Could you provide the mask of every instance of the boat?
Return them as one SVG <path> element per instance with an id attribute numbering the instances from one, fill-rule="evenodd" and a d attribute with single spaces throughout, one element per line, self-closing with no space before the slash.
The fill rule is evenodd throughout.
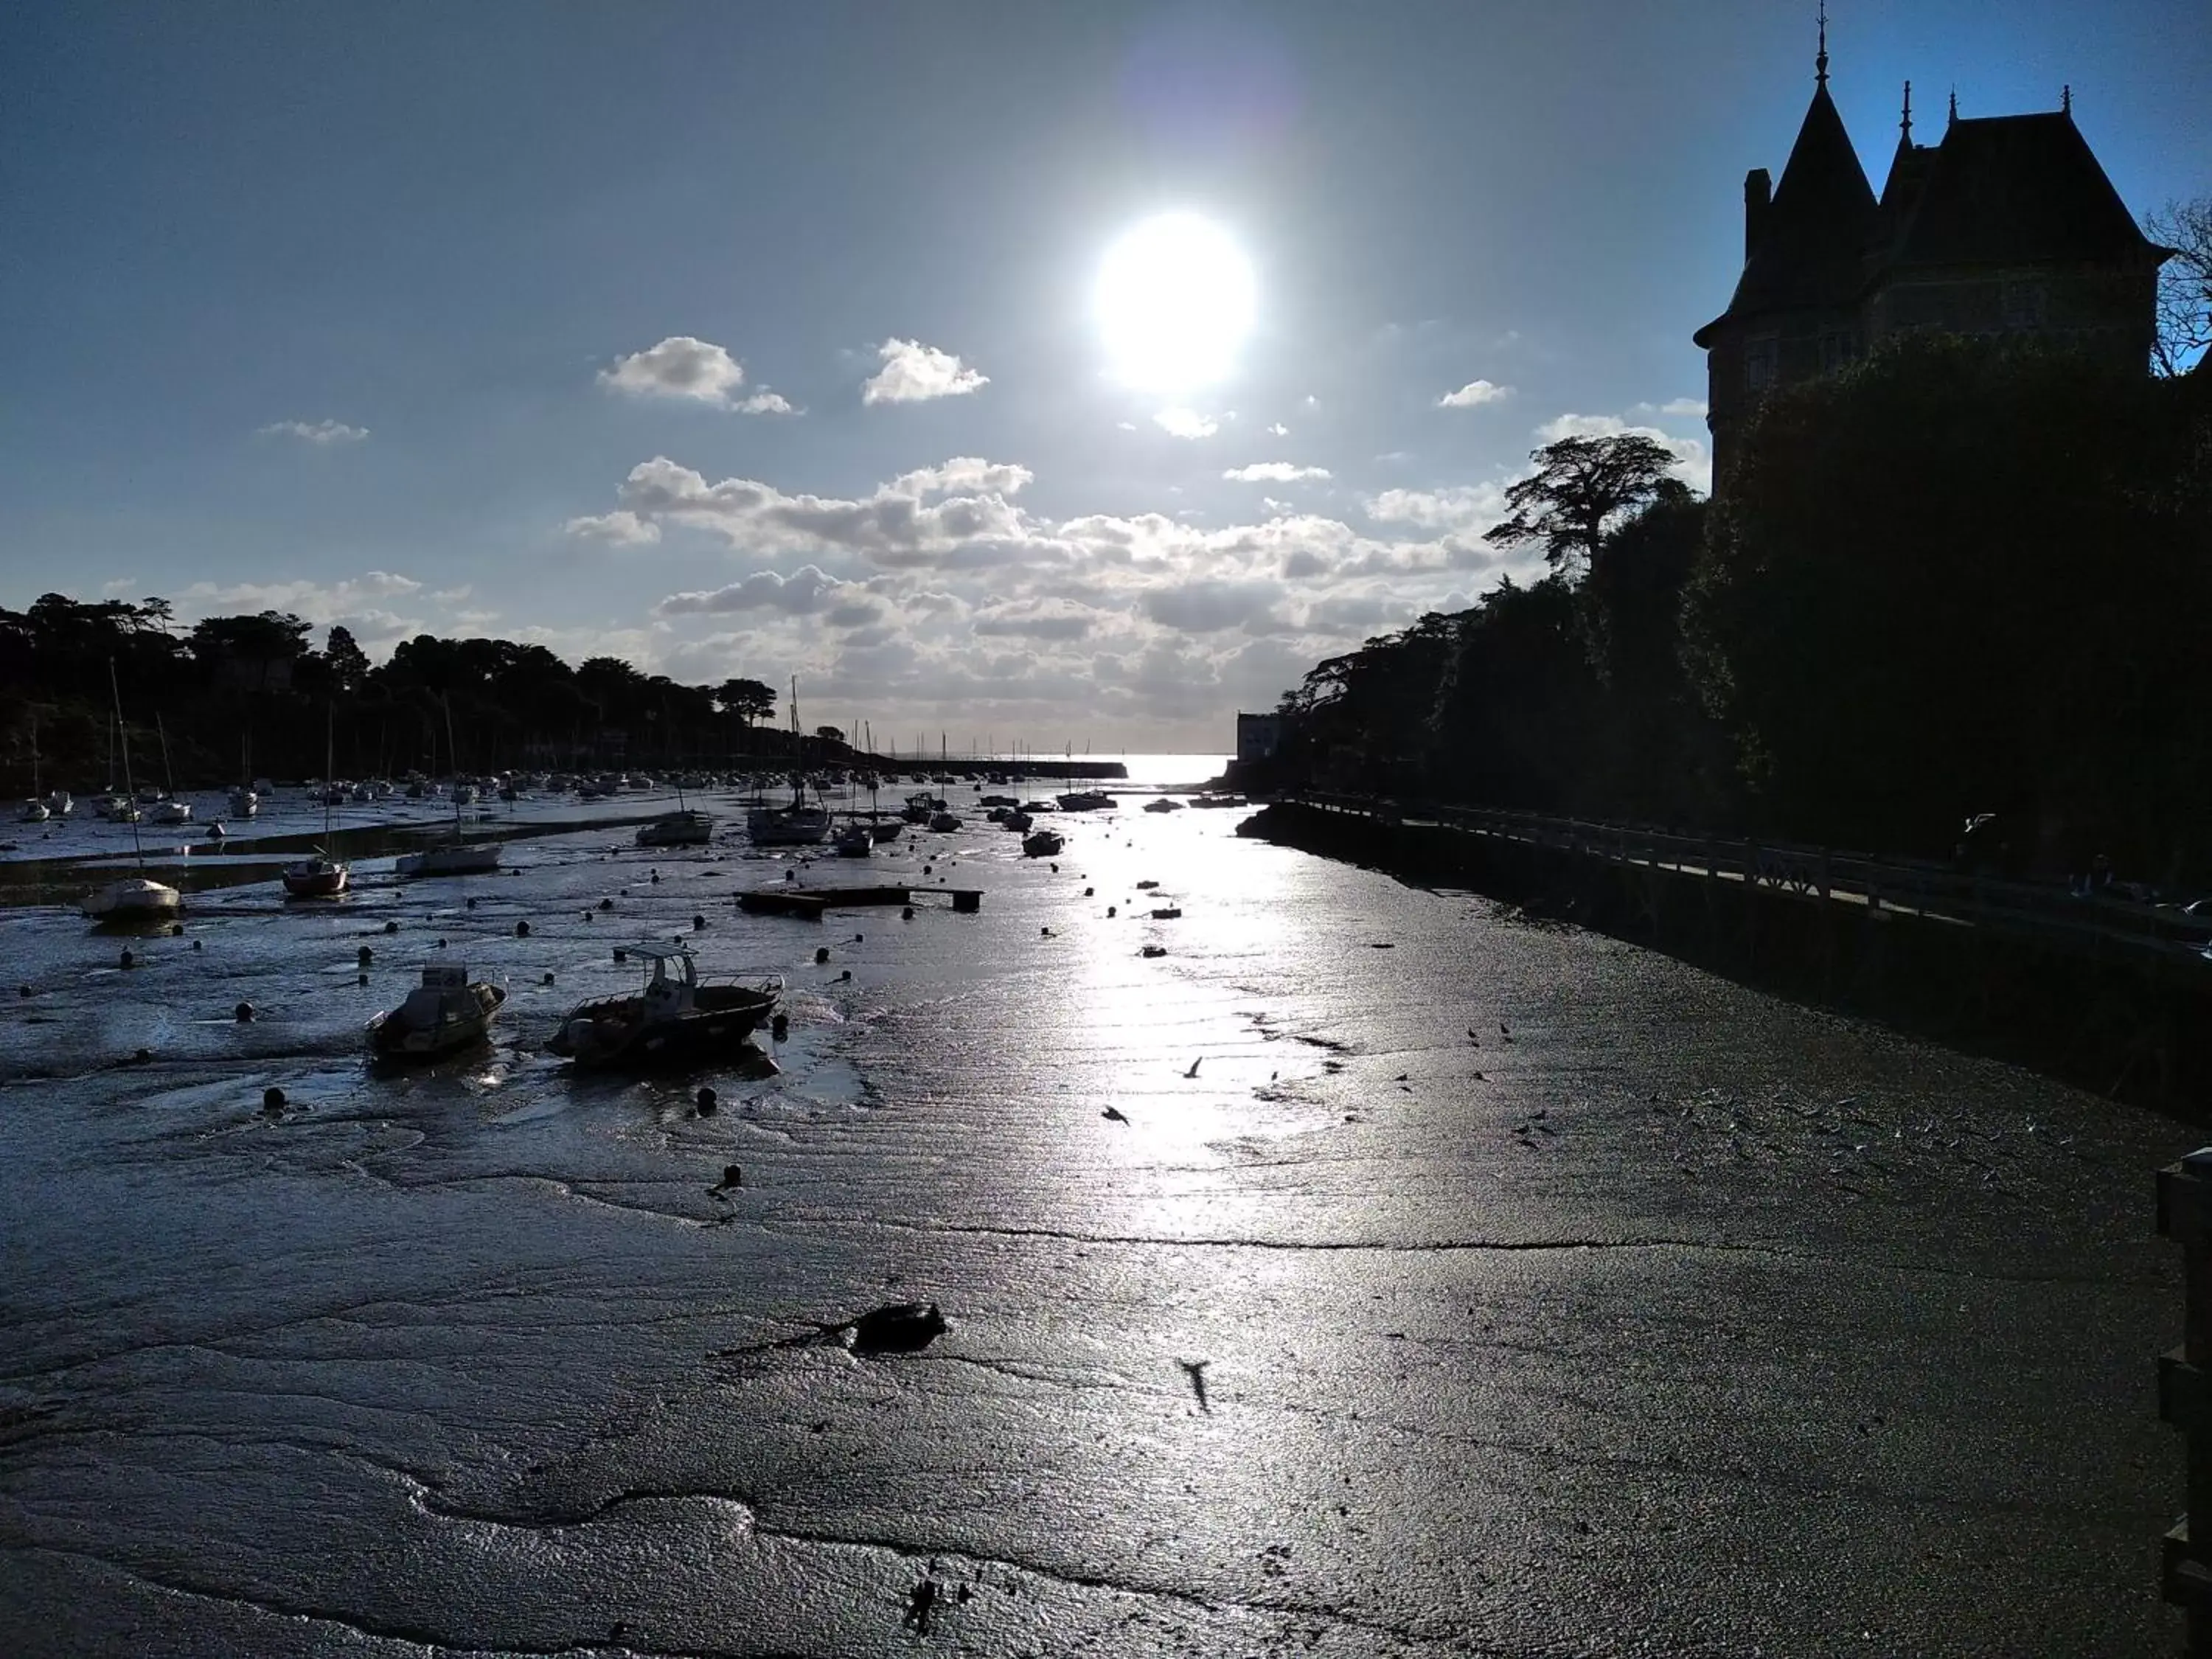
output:
<path id="1" fill-rule="evenodd" d="M 1064 838 L 1057 832 L 1050 829 L 1038 830 L 1024 838 L 1022 844 L 1024 855 L 1030 857 L 1052 857 L 1060 853 L 1065 846 Z"/>
<path id="2" fill-rule="evenodd" d="M 868 824 L 856 821 L 848 823 L 836 831 L 833 843 L 836 852 L 842 856 L 854 857 L 867 857 L 872 855 L 875 837 Z"/>
<path id="3" fill-rule="evenodd" d="M 957 831 L 962 828 L 962 820 L 949 811 L 942 811 L 933 815 L 928 823 L 928 828 L 934 832 L 947 833 Z"/>
<path id="4" fill-rule="evenodd" d="M 500 866 L 501 850 L 496 843 L 471 845 L 463 842 L 459 790 L 455 791 L 452 844 L 404 855 L 394 861 L 395 873 L 406 878 L 444 878 L 493 872 Z M 449 702 L 444 707 L 449 751 L 454 750 Z"/>
<path id="5" fill-rule="evenodd" d="M 52 817 L 65 818 L 73 813 L 75 804 L 74 797 L 67 790 L 57 789 L 49 793 L 44 799 Z"/>
<path id="6" fill-rule="evenodd" d="M 52 809 L 40 793 L 40 755 L 37 741 L 37 723 L 34 717 L 31 721 L 30 736 L 33 782 L 32 795 L 24 802 L 20 816 L 21 821 L 27 823 L 44 823 L 53 816 Z"/>
<path id="7" fill-rule="evenodd" d="M 1061 811 L 1078 811 L 1111 809 L 1115 805 L 1115 798 L 1103 791 L 1088 790 L 1060 794 L 1054 799 Z"/>
<path id="8" fill-rule="evenodd" d="M 826 806 L 805 804 L 804 782 L 795 781 L 793 803 L 786 807 L 771 807 L 763 799 L 747 811 L 748 835 L 756 846 L 817 845 L 827 839 L 830 830 L 830 815 Z"/>
<path id="9" fill-rule="evenodd" d="M 661 847 L 707 844 L 711 839 L 714 822 L 710 815 L 696 810 L 682 810 L 661 815 L 638 830 L 635 843 L 641 847 Z"/>
<path id="10" fill-rule="evenodd" d="M 1032 829 L 1034 818 L 1027 811 L 1015 811 L 1008 812 L 1000 821 L 1002 828 L 1017 833 L 1026 834 Z"/>
<path id="11" fill-rule="evenodd" d="M 902 812 L 902 822 L 921 825 L 927 825 L 934 815 L 945 810 L 947 804 L 940 798 L 927 793 L 908 796 Z"/>
<path id="12" fill-rule="evenodd" d="M 133 825 L 133 841 L 141 865 L 140 875 L 112 881 L 86 896 L 80 902 L 81 913 L 97 924 L 113 926 L 169 921 L 182 909 L 182 896 L 178 890 L 151 879 L 143 873 L 143 848 L 138 842 L 136 810 L 130 811 L 129 820 Z M 127 790 L 130 787 L 127 732 L 121 727 L 119 693 L 111 658 L 110 678 Z"/>
<path id="13" fill-rule="evenodd" d="M 157 711 L 156 721 L 164 764 L 165 781 L 163 788 L 150 805 L 150 819 L 156 823 L 179 823 L 190 822 L 193 817 L 191 803 L 176 799 L 173 791 L 173 781 L 166 740 L 166 729 L 161 715 Z"/>
<path id="14" fill-rule="evenodd" d="M 259 794 L 249 786 L 242 784 L 231 789 L 228 796 L 228 808 L 232 816 L 245 818 L 258 817 L 260 801 Z"/>
<path id="15" fill-rule="evenodd" d="M 680 944 L 650 942 L 628 946 L 628 953 L 651 964 L 641 993 L 584 1002 L 568 1014 L 547 1045 L 551 1053 L 574 1060 L 580 1068 L 606 1067 L 644 1068 L 711 1061 L 744 1045 L 753 1030 L 771 1018 L 783 987 L 773 978 L 756 987 L 731 981 L 700 981 L 691 950 Z"/>
<path id="16" fill-rule="evenodd" d="M 902 833 L 906 826 L 902 819 L 877 819 L 867 825 L 872 841 L 880 843 L 896 841 Z"/>
<path id="17" fill-rule="evenodd" d="M 48 821 L 52 815 L 50 809 L 43 800 L 34 798 L 25 800 L 19 815 L 21 821 L 27 823 L 41 823 Z"/>
<path id="18" fill-rule="evenodd" d="M 331 803 L 326 791 L 324 804 L 324 847 L 318 847 L 307 857 L 284 865 L 279 875 L 288 897 L 297 899 L 335 897 L 345 891 L 349 884 L 349 866 L 336 860 L 327 850 L 327 844 L 334 840 L 331 817 Z M 326 769 L 334 739 L 331 712 L 326 709 Z"/>
<path id="19" fill-rule="evenodd" d="M 506 997 L 505 988 L 481 981 L 471 982 L 465 965 L 448 963 L 424 966 L 421 986 L 410 992 L 398 1008 L 377 1013 L 366 1025 L 370 1048 L 380 1057 L 398 1060 L 432 1060 L 483 1038 Z"/>
<path id="20" fill-rule="evenodd" d="M 1207 795 L 1200 793 L 1188 804 L 1194 807 L 1203 809 L 1217 809 L 1243 807 L 1249 804 L 1244 796 L 1235 794 Z"/>
<path id="21" fill-rule="evenodd" d="M 1141 810 L 1154 813 L 1164 813 L 1182 810 L 1184 803 L 1164 797 L 1146 803 Z"/>

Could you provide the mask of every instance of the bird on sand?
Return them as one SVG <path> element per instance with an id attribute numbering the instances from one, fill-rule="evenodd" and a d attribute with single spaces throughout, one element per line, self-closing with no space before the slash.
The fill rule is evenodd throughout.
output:
<path id="1" fill-rule="evenodd" d="M 1192 1388 L 1201 1412 L 1209 1412 L 1204 1372 L 1210 1362 L 1203 1360 L 1194 1362 L 1178 1359 L 1177 1364 L 1186 1374 Z"/>
<path id="2" fill-rule="evenodd" d="M 1194 1060 L 1184 1074 L 1187 1078 L 1195 1078 L 1198 1074 L 1202 1056 L 1198 1060 Z"/>
<path id="3" fill-rule="evenodd" d="M 1126 1123 L 1129 1121 L 1124 1114 L 1116 1108 L 1110 1105 L 1102 1111 L 1101 1117 L 1114 1121 Z"/>

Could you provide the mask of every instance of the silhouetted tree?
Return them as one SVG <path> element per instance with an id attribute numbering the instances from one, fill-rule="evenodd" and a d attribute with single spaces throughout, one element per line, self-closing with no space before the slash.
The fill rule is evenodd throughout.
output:
<path id="1" fill-rule="evenodd" d="M 2174 252 L 2160 270 L 2157 300 L 2157 329 L 2153 363 L 2160 374 L 2178 375 L 2201 361 L 2212 344 L 2212 197 L 2169 204 L 2162 210 L 2145 216 L 2142 229 L 2149 240 Z"/>
<path id="2" fill-rule="evenodd" d="M 1571 575 L 1585 568 L 1596 553 L 1605 532 L 1655 497 L 1675 459 L 1662 445 L 1643 434 L 1564 438 L 1531 453 L 1538 471 L 1509 487 L 1505 498 L 1513 515 L 1485 533 L 1484 540 L 1506 550 L 1540 542 L 1547 564 Z"/>

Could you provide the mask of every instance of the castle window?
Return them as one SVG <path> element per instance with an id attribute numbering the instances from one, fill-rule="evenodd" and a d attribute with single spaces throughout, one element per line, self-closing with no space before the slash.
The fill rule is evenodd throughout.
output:
<path id="1" fill-rule="evenodd" d="M 2002 287 L 2002 312 L 2004 328 L 2010 330 L 2036 329 L 2044 325 L 2047 312 L 2047 284 L 2040 279 L 2006 279 Z"/>
<path id="2" fill-rule="evenodd" d="M 1746 342 L 1744 358 L 1745 380 L 1747 388 L 1754 392 L 1764 390 L 1776 380 L 1778 366 L 1778 338 L 1773 335 L 1754 336 Z"/>

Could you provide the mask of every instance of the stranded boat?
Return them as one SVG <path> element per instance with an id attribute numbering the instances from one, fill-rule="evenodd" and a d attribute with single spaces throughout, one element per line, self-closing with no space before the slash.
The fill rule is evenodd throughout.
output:
<path id="1" fill-rule="evenodd" d="M 1060 853 L 1064 846 L 1063 837 L 1050 828 L 1037 830 L 1025 837 L 1022 844 L 1024 855 L 1030 857 L 1053 857 Z"/>
<path id="2" fill-rule="evenodd" d="M 588 1001 L 571 1012 L 547 1046 L 552 1053 L 574 1060 L 578 1066 L 641 1068 L 697 1063 L 720 1058 L 744 1044 L 753 1030 L 771 1018 L 782 988 L 780 980 L 750 987 L 733 981 L 700 981 L 693 952 L 682 945 L 650 942 L 628 946 L 628 951 L 650 963 L 650 973 L 641 994 Z"/>
<path id="3" fill-rule="evenodd" d="M 424 966 L 422 985 L 411 992 L 398 1009 L 380 1012 L 368 1023 L 367 1032 L 372 1050 L 380 1057 L 401 1060 L 432 1060 L 483 1038 L 507 995 L 503 988 L 469 980 L 467 968 L 455 963 Z"/>
<path id="4" fill-rule="evenodd" d="M 710 815 L 696 810 L 681 810 L 662 815 L 638 830 L 635 843 L 641 847 L 662 847 L 708 844 L 711 840 L 714 819 Z"/>

